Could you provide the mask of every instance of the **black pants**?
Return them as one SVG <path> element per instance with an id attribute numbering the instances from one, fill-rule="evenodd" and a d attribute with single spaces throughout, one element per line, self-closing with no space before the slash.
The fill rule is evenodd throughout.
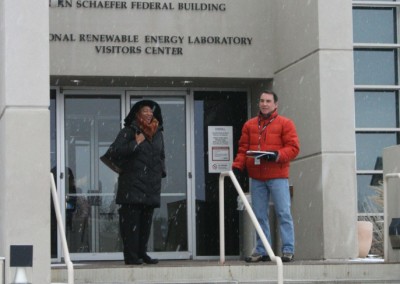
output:
<path id="1" fill-rule="evenodd" d="M 119 211 L 119 215 L 120 233 L 122 238 L 123 244 L 123 250 L 124 258 L 125 262 L 136 260 L 145 256 L 147 251 L 147 244 L 150 234 L 154 209 L 155 208 L 141 205 L 121 205 Z"/>

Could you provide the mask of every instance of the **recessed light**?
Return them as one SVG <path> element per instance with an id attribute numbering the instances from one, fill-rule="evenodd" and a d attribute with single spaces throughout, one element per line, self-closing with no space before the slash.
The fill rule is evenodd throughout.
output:
<path id="1" fill-rule="evenodd" d="M 77 84 L 75 85 L 79 85 L 82 81 L 83 80 L 73 79 L 75 80 L 71 80 L 71 82 Z"/>

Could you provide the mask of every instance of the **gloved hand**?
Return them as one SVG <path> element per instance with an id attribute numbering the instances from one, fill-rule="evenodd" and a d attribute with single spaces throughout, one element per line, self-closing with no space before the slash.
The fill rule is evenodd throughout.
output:
<path id="1" fill-rule="evenodd" d="M 269 152 L 273 152 L 273 154 L 268 154 L 262 157 L 268 161 L 271 161 L 272 162 L 277 160 L 278 156 L 278 151 L 267 151 Z"/>

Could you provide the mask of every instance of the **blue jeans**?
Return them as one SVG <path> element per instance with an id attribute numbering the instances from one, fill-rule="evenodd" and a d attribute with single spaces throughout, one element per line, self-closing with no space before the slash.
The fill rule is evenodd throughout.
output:
<path id="1" fill-rule="evenodd" d="M 270 196 L 272 199 L 273 204 L 274 202 L 275 211 L 278 221 L 282 243 L 282 253 L 290 253 L 294 254 L 294 227 L 291 212 L 291 203 L 288 179 L 273 179 L 265 181 L 255 180 L 257 179 L 251 179 L 251 194 L 252 208 L 265 235 L 272 248 L 269 220 L 269 208 Z M 267 255 L 266 250 L 258 234 L 257 235 L 256 240 L 257 240 L 255 252 L 263 255 Z"/>

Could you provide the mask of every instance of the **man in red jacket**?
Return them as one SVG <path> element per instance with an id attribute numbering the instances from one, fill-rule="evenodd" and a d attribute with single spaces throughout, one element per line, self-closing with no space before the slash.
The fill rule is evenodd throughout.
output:
<path id="1" fill-rule="evenodd" d="M 264 233 L 271 245 L 271 237 L 268 214 L 270 198 L 274 204 L 276 215 L 278 219 L 282 244 L 281 250 L 283 262 L 289 262 L 293 260 L 294 254 L 294 229 L 291 211 L 291 204 L 288 177 L 290 161 L 294 159 L 299 153 L 299 141 L 295 126 L 292 120 L 278 114 L 277 110 L 278 106 L 278 96 L 273 92 L 268 90 L 261 93 L 259 101 L 259 114 L 246 122 L 243 127 L 237 155 L 232 165 L 232 169 L 236 176 L 240 178 L 245 168 L 251 180 L 250 190 L 251 194 L 252 208 Z M 253 254 L 245 258 L 245 262 L 271 261 L 258 234 L 257 233 L 257 242 Z M 269 152 L 260 158 L 248 155 L 247 151 L 262 151 Z"/>

